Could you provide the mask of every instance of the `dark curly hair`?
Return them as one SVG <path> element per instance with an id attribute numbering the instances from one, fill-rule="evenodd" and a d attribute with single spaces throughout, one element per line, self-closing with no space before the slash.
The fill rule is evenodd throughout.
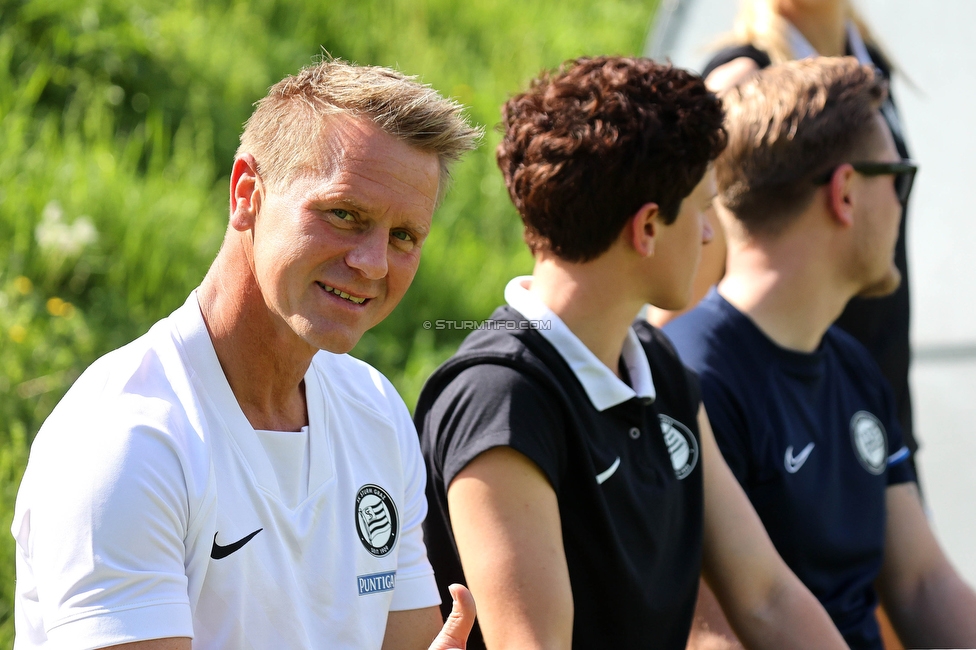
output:
<path id="1" fill-rule="evenodd" d="M 605 252 L 619 235 L 628 219 L 647 203 L 657 203 L 665 223 L 671 224 L 677 216 L 682 202 L 702 178 L 710 162 L 726 147 L 722 104 L 695 74 L 641 58 L 627 57 L 593 57 L 566 61 L 557 71 L 540 74 L 527 91 L 510 99 L 502 108 L 504 137 L 495 154 L 512 200 L 525 225 L 525 239 L 532 251 L 547 250 L 568 262 L 588 262 Z"/>

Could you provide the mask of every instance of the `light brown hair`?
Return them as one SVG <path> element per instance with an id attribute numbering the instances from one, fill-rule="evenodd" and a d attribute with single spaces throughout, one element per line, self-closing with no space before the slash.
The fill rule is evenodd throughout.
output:
<path id="1" fill-rule="evenodd" d="M 886 82 L 868 66 L 862 66 L 853 57 L 822 57 L 776 65 L 761 71 L 723 95 L 729 144 L 715 164 L 720 199 L 750 233 L 775 233 L 808 206 L 817 188 L 814 179 L 840 164 L 869 153 L 868 148 L 878 140 L 878 109 L 886 97 Z"/>
<path id="2" fill-rule="evenodd" d="M 369 119 L 382 131 L 422 151 L 436 154 L 440 162 L 439 202 L 448 184 L 450 166 L 466 152 L 476 148 L 482 132 L 469 124 L 459 103 L 441 96 L 429 86 L 419 83 L 415 78 L 385 67 L 353 65 L 338 59 L 326 58 L 319 63 L 305 68 L 296 75 L 287 77 L 270 88 L 267 96 L 257 102 L 257 108 L 245 124 L 237 154 L 248 153 L 254 156 L 263 181 L 270 186 L 286 182 L 315 167 L 314 157 L 320 154 L 317 145 L 327 116 L 341 113 Z"/>

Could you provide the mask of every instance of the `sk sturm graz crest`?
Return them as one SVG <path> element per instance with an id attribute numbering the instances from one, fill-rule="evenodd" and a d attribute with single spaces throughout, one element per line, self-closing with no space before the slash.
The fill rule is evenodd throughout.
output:
<path id="1" fill-rule="evenodd" d="M 865 411 L 859 411 L 851 418 L 850 429 L 855 454 L 863 467 L 871 473 L 877 475 L 882 473 L 886 467 L 888 454 L 886 433 L 879 420 L 872 414 Z"/>
<path id="2" fill-rule="evenodd" d="M 694 469 L 697 464 L 699 453 L 697 441 L 688 428 L 681 423 L 665 415 L 659 415 L 661 430 L 670 455 L 672 465 L 676 475 L 679 480 L 686 478 Z"/>
<path id="3" fill-rule="evenodd" d="M 356 499 L 356 523 L 358 535 L 366 550 L 376 557 L 382 557 L 390 553 L 395 546 L 399 533 L 399 519 L 395 503 L 386 491 L 377 485 L 367 484 L 359 489 Z"/>

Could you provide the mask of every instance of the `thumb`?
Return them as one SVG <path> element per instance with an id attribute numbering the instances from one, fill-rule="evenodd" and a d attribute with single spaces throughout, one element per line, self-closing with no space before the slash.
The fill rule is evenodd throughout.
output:
<path id="1" fill-rule="evenodd" d="M 476 605 L 473 597 L 467 588 L 459 584 L 452 584 L 449 588 L 453 601 L 452 610 L 441 631 L 431 644 L 429 650 L 465 650 L 467 639 L 475 621 L 476 613 Z"/>

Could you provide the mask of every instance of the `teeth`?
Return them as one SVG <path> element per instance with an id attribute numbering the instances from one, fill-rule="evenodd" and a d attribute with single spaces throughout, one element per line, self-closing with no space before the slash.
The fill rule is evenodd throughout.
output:
<path id="1" fill-rule="evenodd" d="M 363 304 L 367 298 L 360 298 L 354 297 L 346 293 L 334 288 L 327 285 L 322 285 L 325 289 L 325 290 L 334 294 L 342 298 L 350 301 L 356 304 Z"/>

